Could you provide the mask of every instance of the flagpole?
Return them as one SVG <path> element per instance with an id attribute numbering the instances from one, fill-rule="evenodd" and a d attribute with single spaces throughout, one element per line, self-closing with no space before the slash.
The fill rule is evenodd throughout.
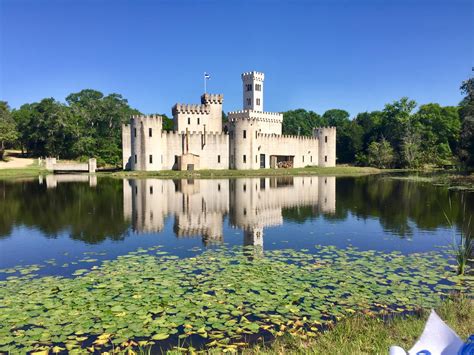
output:
<path id="1" fill-rule="evenodd" d="M 204 80 L 204 92 L 206 95 L 207 91 L 206 78 L 206 74 L 205 72 L 203 76 Z"/>

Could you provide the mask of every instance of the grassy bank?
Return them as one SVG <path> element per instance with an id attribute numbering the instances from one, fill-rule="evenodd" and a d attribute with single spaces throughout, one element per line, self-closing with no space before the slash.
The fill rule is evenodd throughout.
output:
<path id="1" fill-rule="evenodd" d="M 289 335 L 284 336 L 267 345 L 259 344 L 244 351 L 245 354 L 280 354 L 287 353 L 310 354 L 387 354 L 390 346 L 395 345 L 401 346 L 406 350 L 412 347 L 421 334 L 429 314 L 429 310 L 422 310 L 419 314 L 405 317 L 395 317 L 386 321 L 379 318 L 364 316 L 354 316 L 341 321 L 331 329 L 321 333 L 311 340 L 305 340 Z M 464 340 L 474 332 L 474 300 L 464 297 L 452 297 L 443 302 L 436 310 L 442 319 Z"/>
<path id="2" fill-rule="evenodd" d="M 24 168 L 22 168 L 0 169 L 0 180 L 5 179 L 28 178 L 34 177 L 38 177 L 38 175 L 44 175 L 48 174 L 48 171 L 36 165 L 37 166 L 32 166 Z"/>
<path id="3" fill-rule="evenodd" d="M 101 175 L 117 177 L 138 178 L 145 178 L 149 177 L 160 178 L 228 178 L 247 177 L 280 176 L 329 175 L 335 176 L 373 174 L 384 172 L 382 170 L 368 167 L 338 166 L 336 167 L 311 167 L 287 169 L 269 169 L 247 170 L 210 170 L 188 171 L 162 170 L 164 171 L 123 171 L 108 173 L 98 173 Z"/>

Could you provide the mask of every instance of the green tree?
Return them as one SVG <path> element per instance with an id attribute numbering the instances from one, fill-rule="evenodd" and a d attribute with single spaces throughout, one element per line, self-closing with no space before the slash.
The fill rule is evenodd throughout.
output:
<path id="1" fill-rule="evenodd" d="M 29 154 L 40 156 L 61 156 L 69 158 L 74 157 L 71 153 L 71 148 L 73 141 L 76 128 L 74 118 L 67 107 L 51 98 L 41 100 L 39 103 L 23 105 L 19 110 L 14 110 L 12 114 L 17 124 L 18 129 L 20 132 L 20 141 L 22 145 L 22 149 L 26 149 Z"/>
<path id="2" fill-rule="evenodd" d="M 392 166 L 394 159 L 394 151 L 390 143 L 383 137 L 380 142 L 373 141 L 368 148 L 368 161 L 369 165 L 374 166 L 380 168 L 388 168 Z"/>
<path id="3" fill-rule="evenodd" d="M 330 126 L 336 127 L 337 131 L 336 138 L 336 148 L 338 163 L 354 163 L 357 154 L 359 154 L 363 146 L 363 129 L 357 123 L 350 120 L 350 116 L 347 111 L 339 109 L 332 109 L 326 111 L 322 116 L 322 120 Z"/>
<path id="4" fill-rule="evenodd" d="M 297 135 L 312 136 L 314 128 L 322 126 L 327 126 L 328 122 L 321 118 L 321 116 L 316 113 L 312 111 L 307 111 L 303 109 L 298 109 L 289 111 L 283 113 L 283 125 L 282 130 L 284 135 Z"/>
<path id="5" fill-rule="evenodd" d="M 401 98 L 401 99 L 390 104 L 386 104 L 382 112 L 381 129 L 381 134 L 385 139 L 389 141 L 395 152 L 399 157 L 402 150 L 403 139 L 406 135 L 410 125 L 412 125 L 412 112 L 416 106 L 416 102 L 405 97 Z"/>
<path id="6" fill-rule="evenodd" d="M 105 96 L 100 92 L 95 90 L 87 89 L 69 95 L 66 100 L 77 124 L 77 129 L 76 134 L 72 148 L 72 154 L 79 157 L 83 156 L 86 157 L 94 156 L 98 158 L 99 163 L 105 163 L 119 166 L 121 161 L 121 128 L 123 123 L 127 123 L 131 115 L 141 114 L 140 112 L 131 108 L 128 104 L 127 100 L 118 94 L 112 94 Z"/>
<path id="7" fill-rule="evenodd" d="M 474 165 L 474 78 L 471 78 L 462 83 L 461 88 L 461 92 L 466 95 L 460 104 L 460 109 L 459 111 L 462 122 L 462 127 L 460 137 L 460 143 L 459 156 L 461 161 L 468 166 L 473 167 Z"/>
<path id="8" fill-rule="evenodd" d="M 18 134 L 15 123 L 12 117 L 8 104 L 4 101 L 0 101 L 0 160 L 4 159 L 3 158 L 4 152 L 8 144 L 13 144 L 16 140 L 18 138 Z"/>

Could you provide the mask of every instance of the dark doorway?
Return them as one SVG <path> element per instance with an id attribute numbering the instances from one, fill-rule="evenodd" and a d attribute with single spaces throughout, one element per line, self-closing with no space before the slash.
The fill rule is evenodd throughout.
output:
<path id="1" fill-rule="evenodd" d="M 264 169 L 266 165 L 265 162 L 266 164 L 265 159 L 265 154 L 260 154 L 260 168 L 263 168 Z"/>

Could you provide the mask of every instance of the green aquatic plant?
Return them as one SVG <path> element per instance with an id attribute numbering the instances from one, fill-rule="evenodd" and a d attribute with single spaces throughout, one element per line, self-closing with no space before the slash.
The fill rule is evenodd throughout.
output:
<path id="1" fill-rule="evenodd" d="M 254 254 L 249 250 L 218 248 L 206 251 L 195 257 L 181 259 L 153 248 L 139 250 L 102 263 L 99 267 L 78 270 L 72 278 L 52 276 L 35 277 L 31 272 L 0 282 L 0 352 L 24 352 L 54 349 L 99 351 L 145 347 L 154 344 L 161 349 L 177 346 L 214 347 L 224 350 L 235 350 L 252 339 L 279 336 L 286 332 L 302 338 L 314 336 L 323 327 L 354 313 L 383 314 L 403 312 L 436 305 L 443 296 L 454 290 L 462 291 L 468 285 L 452 274 L 445 257 L 438 252 L 404 255 L 398 252 L 361 251 L 354 248 L 339 249 L 331 246 L 317 246 L 313 251 L 277 250 Z"/>
<path id="2" fill-rule="evenodd" d="M 459 238 L 456 238 L 456 233 L 453 233 L 453 241 L 452 243 L 453 247 L 453 251 L 457 265 L 457 275 L 464 275 L 466 271 L 466 267 L 473 261 L 474 247 L 474 238 L 471 233 L 471 224 L 472 216 L 470 215 L 466 218 L 466 202 L 463 195 L 462 202 L 463 208 L 462 212 L 463 222 L 461 226 L 459 234 Z M 454 224 L 449 216 L 444 212 L 446 218 L 452 230 L 455 230 Z M 452 210 L 451 200 L 449 197 L 449 206 Z"/>

